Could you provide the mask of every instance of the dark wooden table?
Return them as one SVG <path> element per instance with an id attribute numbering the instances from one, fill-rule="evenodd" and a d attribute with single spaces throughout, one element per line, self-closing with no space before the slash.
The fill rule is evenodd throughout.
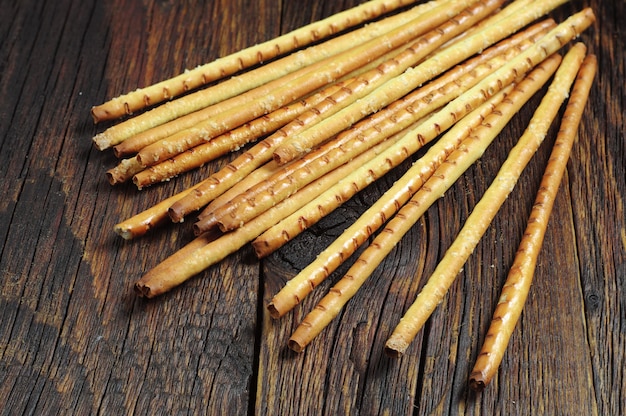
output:
<path id="1" fill-rule="evenodd" d="M 24 1 L 0 0 L 0 242 L 0 414 L 445 414 L 510 414 L 617 415 L 626 413 L 626 335 L 625 106 L 624 1 L 576 0 L 551 13 L 558 21 L 586 6 L 594 7 L 598 20 L 581 38 L 599 58 L 599 70 L 550 222 L 530 296 L 496 379 L 481 395 L 468 390 L 468 376 L 487 329 L 498 294 L 520 240 L 555 134 L 548 137 L 438 309 L 402 359 L 386 358 L 382 345 L 420 287 L 420 278 L 432 271 L 527 123 L 540 98 L 536 97 L 513 119 L 500 138 L 410 232 L 328 328 L 300 355 L 285 347 L 289 334 L 340 274 L 326 282 L 290 314 L 274 322 L 264 307 L 273 294 L 399 176 L 406 164 L 355 197 L 334 214 L 261 263 L 249 246 L 168 294 L 149 301 L 136 297 L 131 286 L 144 272 L 191 239 L 191 222 L 162 228 L 137 241 L 124 241 L 112 232 L 113 224 L 193 184 L 223 164 L 224 160 L 140 192 L 131 185 L 111 187 L 103 173 L 116 163 L 112 154 L 95 150 L 90 138 L 106 126 L 94 126 L 88 111 L 93 105 L 358 4 L 358 0 L 326 1 L 166 1 L 94 0 Z"/>

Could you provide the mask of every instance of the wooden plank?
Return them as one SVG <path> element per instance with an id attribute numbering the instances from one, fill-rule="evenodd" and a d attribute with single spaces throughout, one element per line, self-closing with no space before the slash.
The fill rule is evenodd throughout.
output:
<path id="1" fill-rule="evenodd" d="M 92 105 L 358 4 L 361 0 L 288 2 L 218 0 L 191 4 L 113 0 L 99 2 L 63 0 L 52 3 L 25 1 L 3 7 L 0 17 L 0 94 L 0 241 L 0 404 L 10 414 L 172 413 L 285 414 L 526 414 L 624 414 L 624 352 L 626 251 L 624 113 L 624 37 L 620 18 L 626 11 L 624 2 L 572 1 L 551 14 L 559 20 L 589 4 L 598 15 L 598 22 L 581 38 L 599 58 L 600 70 L 547 233 L 530 297 L 496 380 L 481 395 L 470 392 L 466 382 L 521 234 L 549 152 L 550 136 L 437 311 L 401 359 L 390 359 L 381 352 L 385 341 L 477 201 L 530 116 L 533 103 L 519 114 L 496 144 L 407 235 L 335 321 L 300 355 L 287 350 L 286 340 L 304 316 L 348 267 L 344 266 L 291 313 L 274 322 L 265 311 L 265 305 L 286 280 L 304 266 L 386 189 L 407 165 L 367 189 L 328 218 L 261 263 L 248 247 L 157 300 L 145 301 L 132 294 L 133 280 L 191 239 L 191 221 L 159 230 L 139 240 L 126 242 L 112 233 L 113 224 L 188 186 L 223 165 L 228 157 L 170 182 L 139 192 L 130 185 L 110 187 L 103 173 L 116 162 L 110 154 L 93 150 L 89 138 L 106 126 L 93 126 L 88 111 Z"/>

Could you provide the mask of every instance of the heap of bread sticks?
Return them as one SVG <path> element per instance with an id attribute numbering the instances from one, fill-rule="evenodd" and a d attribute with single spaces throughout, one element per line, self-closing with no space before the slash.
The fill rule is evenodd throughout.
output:
<path id="1" fill-rule="evenodd" d="M 509 274 L 484 345 L 470 377 L 470 385 L 479 391 L 489 383 L 499 364 L 526 297 L 550 212 L 595 74 L 596 62 L 581 42 L 567 46 L 594 22 L 594 13 L 587 8 L 559 23 L 544 17 L 567 0 L 433 0 L 416 6 L 409 0 L 373 0 L 264 43 L 243 50 L 154 85 L 123 95 L 91 109 L 95 122 L 136 114 L 94 136 L 97 149 L 112 149 L 121 162 L 106 173 L 112 185 L 131 180 L 140 188 L 175 177 L 232 151 L 237 155 L 229 164 L 197 184 L 117 224 L 114 230 L 125 239 L 135 238 L 168 221 L 177 223 L 194 214 L 196 238 L 142 276 L 134 285 L 139 296 L 153 297 L 170 290 L 251 242 L 259 258 L 267 256 L 431 142 L 428 149 L 390 189 L 311 263 L 276 293 L 267 308 L 275 319 L 290 311 L 369 239 L 374 238 L 349 270 L 306 317 L 288 341 L 291 349 L 299 352 L 323 330 L 416 221 L 481 155 L 518 110 L 548 82 L 547 91 L 523 135 L 413 304 L 392 333 L 384 348 L 390 356 L 401 356 L 449 288 L 548 131 L 564 102 L 568 101 L 561 127 L 517 257 Z"/>

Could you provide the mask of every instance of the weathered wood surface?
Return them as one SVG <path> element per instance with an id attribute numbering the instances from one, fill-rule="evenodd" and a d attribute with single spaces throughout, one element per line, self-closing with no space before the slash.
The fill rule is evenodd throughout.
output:
<path id="1" fill-rule="evenodd" d="M 112 233 L 114 223 L 186 187 L 225 161 L 138 193 L 131 185 L 112 188 L 103 175 L 114 163 L 113 155 L 93 149 L 90 138 L 103 127 L 91 124 L 89 107 L 116 95 L 159 80 L 357 4 L 358 0 L 304 2 L 240 1 L 175 2 L 171 1 L 0 1 L 0 186 L 2 197 L 0 204 L 0 406 L 2 414 L 196 414 L 224 412 L 228 414 L 581 414 L 618 415 L 626 413 L 626 221 L 624 216 L 625 174 L 625 39 L 622 18 L 626 12 L 624 1 L 573 1 L 551 14 L 558 20 L 585 6 L 593 7 L 599 20 L 581 38 L 599 58 L 599 72 L 547 232 L 530 297 L 496 379 L 481 395 L 470 392 L 466 382 L 487 327 L 502 283 L 519 241 L 556 131 L 549 136 L 446 297 L 404 357 L 395 361 L 381 353 L 385 340 L 449 244 L 528 121 L 538 96 L 518 114 L 495 144 L 424 217 L 403 240 L 340 315 L 301 355 L 286 349 L 287 338 L 331 283 L 325 282 L 293 312 L 273 322 L 263 307 L 283 283 L 329 242 L 394 180 L 391 174 L 262 263 L 246 248 L 169 294 L 148 302 L 132 294 L 132 284 L 141 274 L 191 239 L 190 223 L 165 228 L 137 241 L 125 242 Z"/>

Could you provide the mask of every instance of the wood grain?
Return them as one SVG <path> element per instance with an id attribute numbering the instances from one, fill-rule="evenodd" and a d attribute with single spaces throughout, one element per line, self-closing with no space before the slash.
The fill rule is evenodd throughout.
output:
<path id="1" fill-rule="evenodd" d="M 249 246 L 163 297 L 148 301 L 135 297 L 131 286 L 140 275 L 193 238 L 190 222 L 160 229 L 137 241 L 123 241 L 112 232 L 115 223 L 193 184 L 226 163 L 228 157 L 164 184 L 139 192 L 131 186 L 110 187 L 103 173 L 116 162 L 111 154 L 94 150 L 90 138 L 107 126 L 93 126 L 89 113 L 90 106 L 358 4 L 359 0 L 294 2 L 249 0 L 191 2 L 110 0 L 0 1 L 0 178 L 0 401 L 0 414 L 519 414 L 580 414 L 619 415 L 625 413 L 626 290 L 625 145 L 625 38 L 621 18 L 626 12 L 625 2 L 572 1 L 551 14 L 557 21 L 589 5 L 597 13 L 597 23 L 580 37 L 598 57 L 600 68 L 551 218 L 530 296 L 496 379 L 481 395 L 469 391 L 467 380 L 522 233 L 556 133 L 556 125 L 440 306 L 402 359 L 391 359 L 382 354 L 383 343 L 451 242 L 526 125 L 540 97 L 530 101 L 483 156 L 413 228 L 329 327 L 300 355 L 287 350 L 286 343 L 294 328 L 348 266 L 336 272 L 289 315 L 273 321 L 264 307 L 275 292 L 349 224 L 409 166 L 406 162 L 276 253 L 259 263 Z"/>

